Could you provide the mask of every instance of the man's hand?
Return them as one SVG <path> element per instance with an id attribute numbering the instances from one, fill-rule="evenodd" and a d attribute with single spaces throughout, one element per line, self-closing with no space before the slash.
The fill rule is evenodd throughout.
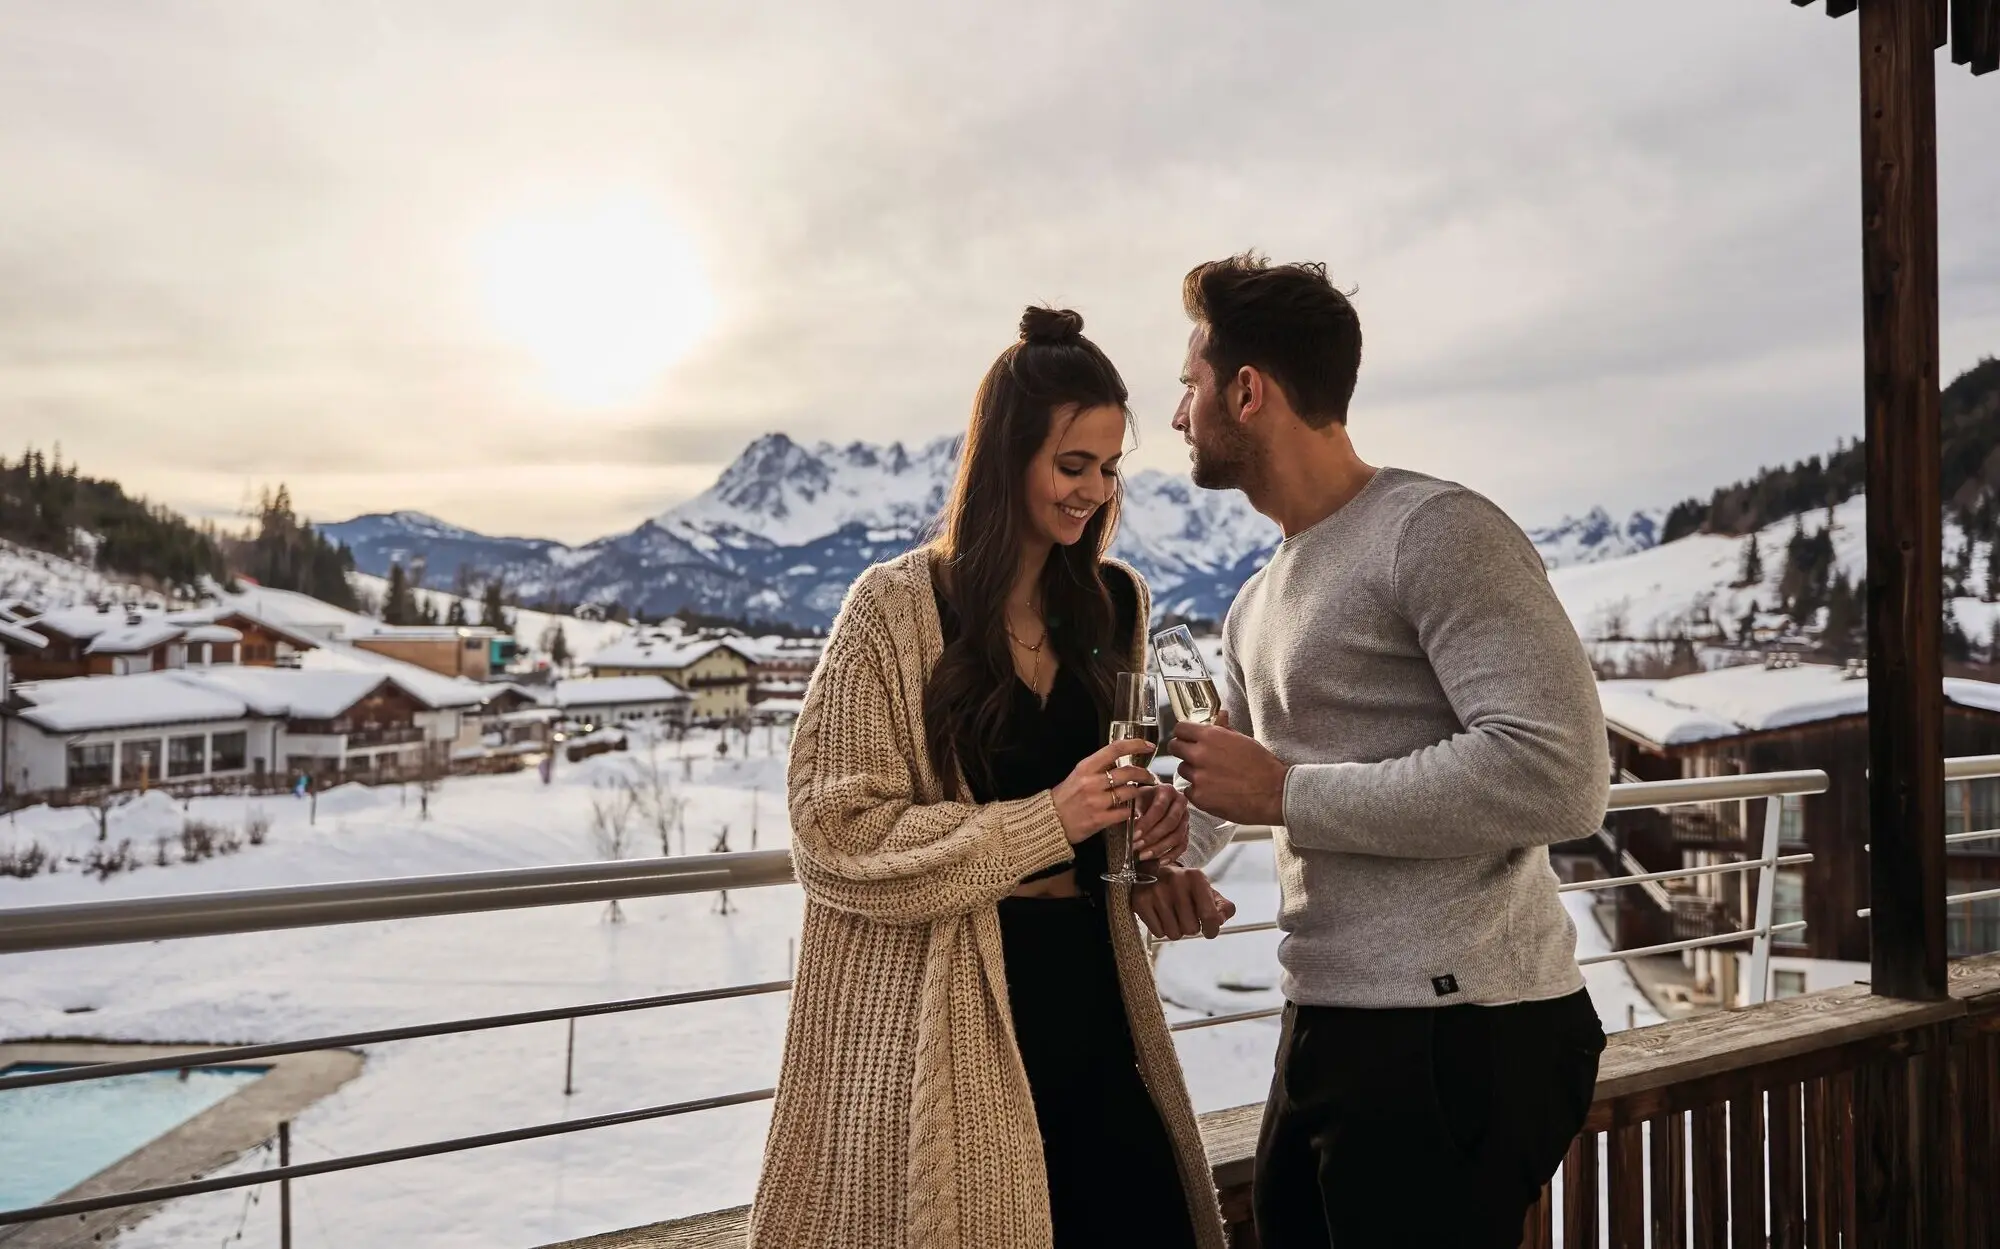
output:
<path id="1" fill-rule="evenodd" d="M 1229 729 L 1226 713 L 1219 713 L 1215 724 L 1204 725 L 1181 721 L 1176 724 L 1172 752 L 1182 760 L 1179 770 L 1190 803 L 1209 815 L 1241 825 L 1279 825 L 1284 822 L 1283 805 L 1287 766 L 1255 739 Z"/>
<path id="2" fill-rule="evenodd" d="M 1157 878 L 1155 883 L 1136 887 L 1130 892 L 1133 909 L 1152 935 L 1163 940 L 1176 940 L 1198 934 L 1212 939 L 1236 912 L 1236 905 L 1214 889 L 1202 871 L 1160 863 L 1148 869 Z"/>
<path id="3" fill-rule="evenodd" d="M 1135 808 L 1140 813 L 1135 822 L 1133 842 L 1137 858 L 1150 861 L 1176 862 L 1186 849 L 1188 842 L 1188 800 L 1170 784 L 1140 788 Z"/>

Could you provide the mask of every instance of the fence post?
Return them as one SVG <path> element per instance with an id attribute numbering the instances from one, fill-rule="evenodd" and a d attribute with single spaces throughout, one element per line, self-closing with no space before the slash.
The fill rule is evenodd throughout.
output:
<path id="1" fill-rule="evenodd" d="M 291 1197 L 290 1178 L 280 1179 L 280 1239 L 281 1249 L 291 1249 L 292 1242 L 291 1227 Z M 288 1120 L 279 1123 L 279 1165 L 287 1168 L 290 1164 L 290 1124 Z"/>
<path id="2" fill-rule="evenodd" d="M 1772 942 L 1771 928 L 1774 899 L 1776 860 L 1778 856 L 1783 798 L 1774 795 L 1765 799 L 1765 816 L 1754 923 L 1755 934 L 1751 953 L 1746 1002 L 1752 1005 L 1764 1003 L 1768 995 L 1770 950 Z"/>
<path id="3" fill-rule="evenodd" d="M 574 1094 L 573 1079 L 575 1029 L 575 1018 L 571 1017 L 568 1021 L 568 1033 L 564 1096 L 570 1096 Z"/>

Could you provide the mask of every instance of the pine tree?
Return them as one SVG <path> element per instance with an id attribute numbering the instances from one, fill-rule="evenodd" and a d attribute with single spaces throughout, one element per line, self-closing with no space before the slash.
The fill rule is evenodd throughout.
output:
<path id="1" fill-rule="evenodd" d="M 1992 602 L 2000 598 L 2000 540 L 1988 544 L 1982 600 Z"/>
<path id="2" fill-rule="evenodd" d="M 444 624 L 455 627 L 465 626 L 469 623 L 466 612 L 463 598 L 455 596 L 450 599 L 445 615 Z"/>
<path id="3" fill-rule="evenodd" d="M 478 623 L 482 626 L 497 629 L 510 635 L 514 629 L 514 622 L 505 605 L 504 584 L 501 578 L 493 577 L 486 582 L 483 588 L 480 619 Z"/>
<path id="4" fill-rule="evenodd" d="M 1739 587 L 1761 584 L 1764 575 L 1758 537 L 1755 533 L 1752 533 L 1744 550 L 1737 583 Z"/>
<path id="5" fill-rule="evenodd" d="M 567 669 L 571 654 L 562 625 L 559 621 L 545 629 L 540 640 L 540 647 L 548 656 L 552 666 L 559 672 Z"/>
<path id="6" fill-rule="evenodd" d="M 401 562 L 394 562 L 391 566 L 383 607 L 382 617 L 385 623 L 394 626 L 405 626 L 418 623 L 418 616 L 413 595 Z"/>

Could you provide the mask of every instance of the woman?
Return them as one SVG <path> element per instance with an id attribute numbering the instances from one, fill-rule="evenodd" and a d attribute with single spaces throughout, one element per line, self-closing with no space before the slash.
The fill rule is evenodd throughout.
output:
<path id="1" fill-rule="evenodd" d="M 1130 569 L 1103 559 L 1116 519 L 1117 469 L 1128 421 L 1125 384 L 1072 312 L 1032 308 L 980 387 L 938 540 L 862 574 L 843 605 L 796 728 L 789 773 L 794 859 L 808 898 L 785 1055 L 750 1235 L 756 1249 L 1042 1249 L 1129 1244 L 1154 1249 L 1223 1249 L 1216 1195 L 1126 888 L 1102 883 L 1104 864 L 1122 851 L 1127 810 L 1143 805 L 1135 844 L 1159 877 L 1145 910 L 1199 910 L 1208 936 L 1231 910 L 1198 872 L 1173 865 L 1213 848 L 1187 849 L 1186 802 L 1143 769 L 1116 767 L 1136 743 L 1105 744 L 1113 673 L 1144 667 L 1146 587 Z"/>

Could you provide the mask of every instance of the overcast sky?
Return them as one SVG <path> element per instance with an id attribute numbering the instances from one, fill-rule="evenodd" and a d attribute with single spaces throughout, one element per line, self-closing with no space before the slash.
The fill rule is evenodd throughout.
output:
<path id="1" fill-rule="evenodd" d="M 600 2 L 0 0 L 0 450 L 57 443 L 86 469 L 195 514 L 228 515 L 259 485 L 283 479 L 314 518 L 413 507 L 483 530 L 583 539 L 623 529 L 704 487 L 751 436 L 922 441 L 961 426 L 976 381 L 1030 299 L 1076 306 L 1132 384 L 1144 465 L 1184 467 L 1169 421 L 1185 332 L 1177 281 L 1193 262 L 1247 247 L 1324 262 L 1356 295 L 1368 345 L 1351 428 L 1365 457 L 1465 480 L 1532 524 L 1602 501 L 1616 510 L 1659 504 L 1860 433 L 1857 23 L 1776 0 L 1183 3 Z M 587 223 L 608 203 L 647 214 L 699 267 L 685 300 L 714 310 L 655 383 L 608 400 L 560 392 L 533 340 L 592 322 L 509 326 L 494 305 L 491 240 L 524 223 Z M 1939 57 L 1944 375 L 2000 348 L 2000 75 L 1976 80 Z"/>

